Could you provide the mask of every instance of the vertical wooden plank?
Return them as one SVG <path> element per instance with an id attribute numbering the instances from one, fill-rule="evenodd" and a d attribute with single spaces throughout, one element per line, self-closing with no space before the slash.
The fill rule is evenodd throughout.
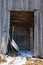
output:
<path id="1" fill-rule="evenodd" d="M 2 3 L 1 0 L 0 1 L 0 12 L 1 10 L 1 9 L 2 5 L 1 7 Z"/>
<path id="2" fill-rule="evenodd" d="M 29 8 L 30 4 L 29 6 L 30 1 L 28 0 L 27 0 L 26 9 L 29 10 Z"/>
<path id="3" fill-rule="evenodd" d="M 1 42 L 1 10 L 0 12 L 0 44 Z"/>
<path id="4" fill-rule="evenodd" d="M 43 0 L 40 0 L 40 9 L 43 10 Z"/>
<path id="5" fill-rule="evenodd" d="M 1 0 L 1 39 L 2 41 L 3 29 L 3 0 Z"/>
<path id="6" fill-rule="evenodd" d="M 30 0 L 30 10 L 36 9 L 35 8 L 35 0 Z"/>
<path id="7" fill-rule="evenodd" d="M 0 0 L 0 47 L 1 45 L 1 11 L 2 7 L 1 4 L 2 6 L 2 1 Z"/>
<path id="8" fill-rule="evenodd" d="M 16 0 L 16 10 L 19 10 L 20 5 L 19 2 L 20 4 L 19 0 Z M 19 5 L 19 6 L 18 7 L 18 5 Z"/>
<path id="9" fill-rule="evenodd" d="M 23 4 L 24 2 L 24 10 L 29 10 L 29 0 L 24 0 Z"/>
<path id="10" fill-rule="evenodd" d="M 8 13 L 7 18 L 7 44 L 8 42 L 9 35 L 10 23 L 10 11 L 8 9 L 7 15 Z"/>
<path id="11" fill-rule="evenodd" d="M 19 0 L 19 10 L 22 10 L 21 4 L 21 0 Z"/>
<path id="12" fill-rule="evenodd" d="M 1 47 L 1 8 L 2 10 L 1 5 L 2 5 L 1 0 L 0 1 L 0 49 Z"/>
<path id="13" fill-rule="evenodd" d="M 40 9 L 40 0 L 30 0 L 30 10 L 35 9 Z"/>
<path id="14" fill-rule="evenodd" d="M 13 9 L 16 10 L 22 10 L 23 9 L 22 5 L 23 7 L 23 0 L 13 0 L 13 6 L 14 4 Z"/>
<path id="15" fill-rule="evenodd" d="M 3 0 L 3 8 L 2 13 L 3 11 L 2 15 L 3 21 L 3 36 L 5 32 L 5 41 L 6 39 L 6 35 L 7 31 L 6 33 L 7 27 L 6 23 L 7 19 L 7 11 L 6 13 L 7 9 L 7 0 Z"/>
<path id="16" fill-rule="evenodd" d="M 18 8 L 19 11 L 21 8 L 20 0 L 18 0 L 17 4 L 18 3 L 17 7 L 18 5 L 17 9 Z"/>
<path id="17" fill-rule="evenodd" d="M 20 10 L 21 8 L 21 1 L 19 0 L 14 0 L 14 5 L 15 9 L 14 7 L 15 10 Z"/>
<path id="18" fill-rule="evenodd" d="M 22 11 L 24 9 L 23 2 L 23 0 L 21 0 L 21 5 Z"/>
<path id="19" fill-rule="evenodd" d="M 12 10 L 13 8 L 13 0 L 5 0 L 8 1 L 8 10 Z"/>
<path id="20" fill-rule="evenodd" d="M 35 12 L 34 13 L 34 54 L 35 56 L 39 56 L 39 50 L 40 52 L 39 47 L 40 43 L 39 42 L 40 39 L 39 36 L 40 35 L 39 32 L 40 29 L 39 24 L 40 23 L 39 20 L 40 19 L 39 16 L 40 18 L 39 13 L 41 12 L 37 11 Z"/>
<path id="21" fill-rule="evenodd" d="M 4 54 L 6 53 L 7 49 L 7 24 L 6 23 L 7 19 L 6 10 L 3 10 L 2 16 L 3 22 L 2 27 L 3 25 L 2 30 L 2 40 L 1 49 L 1 53 Z"/>
<path id="22" fill-rule="evenodd" d="M 8 9 L 10 10 L 14 9 L 12 10 L 28 10 L 29 8 L 29 0 L 8 0 Z"/>
<path id="23" fill-rule="evenodd" d="M 6 39 L 7 35 L 6 37 L 7 33 L 6 34 L 7 30 L 6 32 L 7 28 L 6 22 L 7 18 L 6 12 L 7 8 L 6 0 L 2 0 L 2 3 L 1 7 L 2 5 L 1 14 L 1 35 L 2 39 L 1 46 L 0 53 L 5 54 L 7 50 L 7 41 L 6 43 L 7 39 L 7 37 Z"/>
<path id="24" fill-rule="evenodd" d="M 12 1 L 13 7 L 12 5 L 13 10 L 16 10 L 16 0 L 12 0 Z"/>
<path id="25" fill-rule="evenodd" d="M 33 38 L 33 27 L 31 27 L 30 30 L 30 47 L 31 51 L 34 51 L 34 47 Z"/>
<path id="26" fill-rule="evenodd" d="M 43 11 L 40 11 L 40 56 L 43 57 Z"/>
<path id="27" fill-rule="evenodd" d="M 16 0 L 13 0 L 13 8 L 15 11 L 16 7 Z"/>
<path id="28" fill-rule="evenodd" d="M 18 10 L 19 10 L 20 5 L 20 1 L 18 0 L 16 2 L 17 11 Z"/>
<path id="29" fill-rule="evenodd" d="M 40 0 L 35 0 L 35 8 L 33 9 L 40 9 Z"/>
<path id="30" fill-rule="evenodd" d="M 7 7 L 6 3 L 8 3 L 6 1 L 8 0 L 3 0 L 3 10 L 6 10 L 7 9 L 6 5 Z"/>

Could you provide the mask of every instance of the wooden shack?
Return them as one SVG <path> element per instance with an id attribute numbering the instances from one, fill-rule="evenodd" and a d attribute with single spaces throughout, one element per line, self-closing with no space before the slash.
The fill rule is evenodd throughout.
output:
<path id="1" fill-rule="evenodd" d="M 1 52 L 6 53 L 6 51 L 8 43 L 8 39 L 9 33 L 11 37 L 12 35 L 12 28 L 14 25 L 14 39 L 20 48 L 20 50 L 33 50 L 34 52 L 34 56 L 40 55 L 39 56 L 43 57 L 43 0 L 0 0 L 0 53 L 3 53 Z M 3 44 L 2 42 L 4 38 L 5 42 L 4 40 L 5 44 L 4 42 L 4 47 L 2 46 Z"/>

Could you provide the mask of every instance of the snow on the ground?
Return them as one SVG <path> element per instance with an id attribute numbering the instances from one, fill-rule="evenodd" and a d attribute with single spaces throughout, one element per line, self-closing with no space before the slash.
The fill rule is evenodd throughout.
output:
<path id="1" fill-rule="evenodd" d="M 21 54 L 15 57 L 7 56 L 3 57 L 5 56 L 1 55 L 2 56 L 2 60 L 0 57 L 0 61 L 4 61 L 3 60 L 3 59 L 7 61 L 1 62 L 0 63 L 0 65 L 26 65 L 26 62 L 27 64 L 28 65 L 33 65 L 31 64 L 35 65 L 33 64 L 40 65 L 38 64 L 43 65 L 43 58 L 41 63 L 41 61 L 37 61 L 38 60 L 40 60 L 36 58 L 32 58 L 33 53 L 28 51 L 22 51 L 19 53 Z M 33 60 L 34 60 L 34 61 L 33 62 Z M 28 61 L 29 62 L 27 62 L 27 61 Z M 36 60 L 36 61 L 35 61 L 35 60 Z"/>
<path id="2" fill-rule="evenodd" d="M 43 65 L 43 61 L 42 61 L 38 59 L 33 58 L 35 59 L 31 58 L 26 57 L 28 58 L 24 57 L 20 57 L 16 56 L 18 57 L 14 57 L 8 56 L 7 58 L 7 55 L 5 59 L 6 61 L 7 62 L 0 63 L 0 65 Z"/>
<path id="3" fill-rule="evenodd" d="M 9 56 L 5 58 L 6 60 L 6 62 L 0 63 L 0 65 L 22 65 L 26 63 L 26 58 L 24 57 L 25 58 L 21 57 L 13 57 Z"/>
<path id="4" fill-rule="evenodd" d="M 14 62 L 14 65 L 21 65 L 26 63 L 26 58 L 24 57 L 25 58 L 19 57 L 18 56 Z"/>
<path id="5" fill-rule="evenodd" d="M 20 55 L 17 56 L 26 57 L 31 57 L 35 54 L 31 51 L 20 51 Z"/>

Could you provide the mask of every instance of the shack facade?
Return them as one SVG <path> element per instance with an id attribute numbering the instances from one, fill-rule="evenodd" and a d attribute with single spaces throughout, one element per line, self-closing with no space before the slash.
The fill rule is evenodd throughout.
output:
<path id="1" fill-rule="evenodd" d="M 31 50 L 34 50 L 34 56 L 38 56 L 38 55 L 42 57 L 43 57 L 43 0 L 0 0 L 0 53 L 3 53 L 1 52 L 5 53 L 7 48 L 8 42 L 9 30 L 11 32 L 10 28 L 11 30 L 13 25 L 16 27 L 14 27 L 15 35 L 13 35 L 19 37 L 19 38 L 17 41 L 17 39 L 15 36 L 16 39 L 20 48 L 23 49 L 24 47 L 25 51 L 27 49 L 28 51 L 30 46 Z M 22 43 L 21 42 L 23 39 L 24 41 Z M 20 42 L 22 44 L 19 45 Z M 13 24 L 12 22 L 13 20 Z M 33 28 L 34 26 L 34 30 Z M 19 29 L 19 33 L 18 31 Z M 30 41 L 30 45 L 29 43 Z M 24 46 L 23 44 L 24 42 Z M 27 42 L 27 46 L 26 44 Z M 4 43 L 4 47 L 3 45 Z M 28 50 L 27 48 L 28 46 Z M 24 34 L 21 34 L 22 33 Z M 20 36 L 17 36 L 18 35 Z M 27 39 L 29 40 L 26 40 Z M 18 41 L 19 40 L 19 43 Z"/>

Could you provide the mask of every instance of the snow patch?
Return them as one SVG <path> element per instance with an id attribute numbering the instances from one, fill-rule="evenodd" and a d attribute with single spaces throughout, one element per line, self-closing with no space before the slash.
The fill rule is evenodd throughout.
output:
<path id="1" fill-rule="evenodd" d="M 20 55 L 17 56 L 26 57 L 31 57 L 35 54 L 31 51 L 20 51 Z"/>
<path id="2" fill-rule="evenodd" d="M 15 60 L 13 57 L 9 56 L 7 57 L 6 58 L 6 62 L 2 63 L 0 63 L 0 65 L 22 65 L 26 63 L 27 61 L 25 57 L 15 57 Z"/>

